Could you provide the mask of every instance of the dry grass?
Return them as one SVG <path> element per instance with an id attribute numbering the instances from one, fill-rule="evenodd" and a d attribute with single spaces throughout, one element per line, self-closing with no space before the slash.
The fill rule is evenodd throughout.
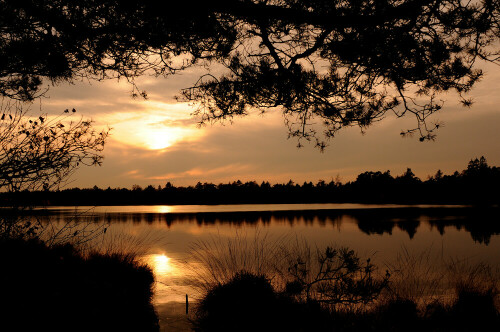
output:
<path id="1" fill-rule="evenodd" d="M 257 275 L 265 275 L 270 279 L 273 286 L 277 291 L 282 291 L 287 282 L 291 280 L 290 269 L 292 262 L 301 261 L 311 268 L 309 272 L 313 277 L 317 271 L 317 256 L 322 250 L 298 238 L 285 237 L 271 238 L 266 234 L 258 232 L 252 236 L 240 233 L 230 238 L 213 237 L 208 241 L 195 242 L 191 247 L 191 260 L 186 269 L 190 271 L 190 285 L 198 291 L 201 297 L 216 285 L 227 283 L 239 272 L 244 271 Z M 385 264 L 391 275 L 389 284 L 378 299 L 370 305 L 363 305 L 361 311 L 371 310 L 379 305 L 397 300 L 408 300 L 416 304 L 423 312 L 427 306 L 439 303 L 445 306 L 449 306 L 456 302 L 459 294 L 464 291 L 489 294 L 498 299 L 500 284 L 500 272 L 484 263 L 474 263 L 466 260 L 446 259 L 432 248 L 418 252 L 412 252 L 403 246 L 395 261 Z M 360 312 L 360 306 L 353 306 L 344 310 Z M 382 273 L 384 269 L 379 269 L 377 273 Z"/>
<path id="2" fill-rule="evenodd" d="M 138 236 L 135 234 L 128 234 L 124 232 L 118 232 L 114 230 L 103 234 L 99 242 L 94 245 L 99 252 L 108 254 L 119 253 L 127 253 L 136 256 L 143 256 L 148 254 L 155 245 L 157 243 L 161 243 L 163 239 L 162 235 L 155 234 L 153 230 L 148 231 Z"/>
<path id="3" fill-rule="evenodd" d="M 496 307 L 500 309 L 499 297 L 500 291 L 500 271 L 498 267 L 494 268 L 487 264 L 482 262 L 476 263 L 472 263 L 467 260 L 460 260 L 454 259 L 449 261 L 447 274 L 449 286 L 454 290 L 455 299 L 465 293 L 472 293 L 491 296 L 495 299 Z"/>
<path id="4" fill-rule="evenodd" d="M 448 287 L 445 276 L 446 272 L 443 266 L 444 262 L 441 257 L 433 252 L 432 247 L 420 252 L 410 252 L 404 245 L 397 256 L 396 260 L 386 264 L 391 276 L 389 286 L 385 293 L 385 300 L 390 300 L 401 299 L 410 300 L 420 305 L 425 306 L 443 297 Z"/>
<path id="5" fill-rule="evenodd" d="M 285 292 L 287 284 L 297 282 L 297 276 L 291 268 L 299 262 L 306 268 L 302 281 L 311 284 L 324 273 L 325 265 L 320 262 L 326 248 L 320 248 L 316 246 L 312 246 L 305 240 L 298 237 L 286 236 L 274 238 L 257 231 L 254 235 L 250 236 L 244 233 L 238 233 L 233 237 L 229 238 L 213 237 L 208 241 L 201 241 L 194 243 L 191 247 L 190 258 L 185 269 L 189 271 L 190 286 L 197 290 L 197 297 L 201 298 L 216 286 L 224 284 L 230 281 L 239 273 L 244 271 L 254 275 L 264 275 L 269 279 L 274 289 L 279 292 Z M 359 310 L 361 306 L 353 304 L 343 309 Z M 378 280 L 378 271 L 374 271 L 375 280 Z M 313 297 L 321 295 L 312 291 Z M 342 304 L 336 304 L 335 308 L 341 308 Z M 344 272 L 339 271 L 339 275 Z"/>
<path id="6" fill-rule="evenodd" d="M 418 252 L 411 252 L 403 246 L 395 261 L 387 264 L 389 270 L 391 274 L 390 284 L 380 301 L 388 302 L 400 299 L 409 300 L 415 303 L 423 310 L 428 306 L 437 303 L 445 306 L 449 306 L 456 302 L 460 294 L 466 293 L 483 294 L 495 298 L 499 309 L 498 297 L 500 286 L 500 270 L 482 262 L 474 262 L 469 259 L 445 258 L 431 248 Z"/>
<path id="7" fill-rule="evenodd" d="M 266 275 L 271 276 L 276 275 L 277 264 L 280 250 L 284 241 L 284 237 L 276 238 L 272 238 L 266 234 L 257 231 L 252 237 L 245 233 L 237 232 L 234 237 L 228 238 L 222 238 L 216 235 L 207 241 L 198 241 L 191 245 L 190 252 L 190 260 L 186 267 L 186 271 L 188 271 L 191 286 L 197 290 L 200 294 L 204 294 L 214 286 L 225 283 L 232 279 L 237 273 L 244 271 L 258 275 Z"/>

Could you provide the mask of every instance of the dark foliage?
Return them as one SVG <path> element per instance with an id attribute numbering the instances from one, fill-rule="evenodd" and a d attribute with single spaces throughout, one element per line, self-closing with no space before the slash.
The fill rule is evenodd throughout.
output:
<path id="1" fill-rule="evenodd" d="M 266 276 L 257 276 L 243 271 L 233 277 L 229 282 L 215 286 L 200 302 L 194 322 L 195 330 L 200 331 L 300 331 L 325 330 L 328 325 L 328 314 L 317 305 L 297 302 L 291 298 L 275 291 Z"/>
<path id="2" fill-rule="evenodd" d="M 303 300 L 307 303 L 315 302 L 324 306 L 332 308 L 361 304 L 365 305 L 373 302 L 388 285 L 390 275 L 387 270 L 385 277 L 379 278 L 374 274 L 376 268 L 369 260 L 362 262 L 355 252 L 347 248 L 336 248 L 328 247 L 323 251 L 317 251 L 315 256 L 311 259 L 310 254 L 288 257 L 288 272 L 291 277 L 285 288 L 286 293 Z"/>
<path id="3" fill-rule="evenodd" d="M 371 325 L 371 330 L 376 331 L 470 331 L 490 331 L 497 330 L 500 326 L 500 314 L 494 303 L 496 294 L 492 293 L 485 293 L 476 290 L 468 292 L 468 294 L 459 294 L 456 302 L 450 305 L 446 305 L 437 301 L 430 304 L 425 308 L 419 309 L 414 301 L 406 299 L 395 299 L 379 306 L 372 312 L 360 320 Z"/>
<path id="4" fill-rule="evenodd" d="M 2 273 L 0 274 L 1 312 L 0 330 L 18 331 L 158 331 L 158 320 L 151 302 L 153 281 L 153 274 L 149 267 L 138 263 L 133 257 L 126 255 L 107 255 L 95 253 L 84 257 L 80 252 L 68 244 L 50 247 L 38 240 L 3 239 L 0 243 L 0 261 Z"/>
<path id="5" fill-rule="evenodd" d="M 464 331 L 479 330 L 485 331 L 493 327 L 500 327 L 500 314 L 495 305 L 495 299 L 498 294 L 493 289 L 489 289 L 481 291 L 476 289 L 459 289 L 457 298 L 451 310 L 451 312 L 455 319 L 455 324 L 458 330 Z"/>
<path id="6" fill-rule="evenodd" d="M 94 0 L 21 1 L 1 0 L 0 5 L 0 19 L 2 26 L 0 37 L 0 94 L 12 98 L 23 100 L 31 100 L 37 96 L 43 79 L 50 79 L 52 83 L 82 77 L 101 79 L 112 77 L 123 77 L 131 80 L 149 69 L 156 70 L 157 74 L 172 73 L 189 65 L 190 61 L 177 67 L 172 64 L 171 57 L 188 52 L 193 55 L 193 60 L 197 58 L 212 57 L 225 54 L 234 41 L 233 32 L 223 20 L 219 20 L 200 2 L 198 7 L 190 2 L 170 2 L 146 1 L 136 2 L 132 1 Z"/>
<path id="7" fill-rule="evenodd" d="M 455 204 L 498 205 L 500 201 L 500 167 L 488 166 L 485 158 L 471 160 L 465 170 L 449 175 L 444 175 L 440 172 L 424 181 L 415 176 L 410 168 L 401 176 L 393 177 L 389 171 L 366 172 L 359 174 L 355 181 L 345 183 L 320 181 L 316 184 L 305 182 L 301 185 L 290 180 L 287 184 L 271 184 L 267 181 L 259 184 L 254 181 L 244 183 L 240 181 L 224 184 L 199 183 L 194 186 L 184 187 L 176 187 L 169 182 L 164 187 L 148 185 L 145 189 L 135 185 L 132 190 L 123 188 L 66 189 L 62 191 L 5 193 L 0 194 L 0 205 L 7 205 L 16 201 L 29 202 L 34 205 L 110 205 L 175 204 L 225 204 L 269 203 L 375 203 L 426 204 Z"/>
<path id="8" fill-rule="evenodd" d="M 83 165 L 101 165 L 103 158 L 102 154 L 109 130 L 96 131 L 93 127 L 92 121 L 72 118 L 75 109 L 63 111 L 61 115 L 49 117 L 45 114 L 30 113 L 28 109 L 24 109 L 21 103 L 2 101 L 0 105 L 0 189 L 14 192 L 25 190 L 45 190 L 57 188 L 67 180 L 74 171 Z M 24 206 L 29 202 L 23 202 L 20 206 Z"/>
<path id="9" fill-rule="evenodd" d="M 315 140 L 320 150 L 325 147 L 325 140 L 318 137 L 315 122 L 323 125 L 323 134 L 328 139 L 343 127 L 356 125 L 363 129 L 392 111 L 398 116 L 413 114 L 418 122 L 416 128 L 405 131 L 401 135 L 418 133 L 420 140 L 433 139 L 440 124 L 427 124 L 426 119 L 441 108 L 441 102 L 435 98 L 443 91 L 454 90 L 461 95 L 469 91 L 482 75 L 475 63 L 482 58 L 496 63 L 498 54 L 495 48 L 499 35 L 499 5 L 497 0 L 466 1 L 458 0 L 383 0 L 378 1 L 358 0 L 341 1 L 319 0 L 229 0 L 176 2 L 99 0 L 63 0 L 51 1 L 1 0 L 0 5 L 0 95 L 29 101 L 38 95 L 43 78 L 55 82 L 83 77 L 98 79 L 121 76 L 132 82 L 134 95 L 147 95 L 135 87 L 134 78 L 149 72 L 158 75 L 168 75 L 196 64 L 204 65 L 217 63 L 226 69 L 219 77 L 205 75 L 192 87 L 182 91 L 182 98 L 199 104 L 198 113 L 201 123 L 222 120 L 245 114 L 253 107 L 265 111 L 277 107 L 282 110 L 292 136 Z M 472 101 L 463 98 L 464 105 L 470 105 Z"/>
<path id="10" fill-rule="evenodd" d="M 500 328 L 500 314 L 494 304 L 496 293 L 490 292 L 471 291 L 466 294 L 460 292 L 455 303 L 448 305 L 435 301 L 424 308 L 418 308 L 417 304 L 411 300 L 398 298 L 379 305 L 369 310 L 360 310 L 356 311 L 340 310 L 327 311 L 309 303 L 294 301 L 273 289 L 266 277 L 242 272 L 228 282 L 214 287 L 202 300 L 194 322 L 197 331 L 340 331 L 344 332 L 367 331 L 433 331 L 437 332 L 452 331 L 492 331 Z"/>
<path id="11" fill-rule="evenodd" d="M 420 321 L 418 314 L 419 314 L 416 303 L 410 300 L 404 299 L 396 299 L 378 308 L 378 320 L 379 330 L 392 331 L 422 331 L 423 327 Z"/>

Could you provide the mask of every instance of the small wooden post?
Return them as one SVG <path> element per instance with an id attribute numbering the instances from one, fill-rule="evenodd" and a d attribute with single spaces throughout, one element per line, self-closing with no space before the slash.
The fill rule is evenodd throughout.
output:
<path id="1" fill-rule="evenodd" d="M 186 294 L 186 315 L 188 315 L 189 305 L 188 298 L 188 294 Z"/>

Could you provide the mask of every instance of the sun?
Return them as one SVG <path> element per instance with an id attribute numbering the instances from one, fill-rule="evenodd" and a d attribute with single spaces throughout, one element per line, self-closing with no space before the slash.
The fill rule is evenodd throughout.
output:
<path id="1" fill-rule="evenodd" d="M 181 141 L 187 141 L 199 138 L 203 133 L 193 124 L 186 121 L 185 115 L 172 113 L 165 111 L 152 111 L 140 113 L 131 113 L 123 115 L 108 115 L 107 121 L 113 129 L 112 134 L 112 139 L 126 144 L 149 150 L 164 150 Z"/>
<path id="2" fill-rule="evenodd" d="M 171 128 L 149 128 L 145 128 L 140 130 L 138 134 L 138 141 L 149 150 L 161 150 L 165 149 L 169 147 L 178 141 L 182 140 L 186 135 L 186 131 L 181 128 L 169 127 Z"/>
<path id="3" fill-rule="evenodd" d="M 167 256 L 164 254 L 153 254 L 155 255 L 150 255 L 148 260 L 150 265 L 153 267 L 156 274 L 161 274 L 172 273 L 175 269 L 173 265 L 172 264 L 171 258 Z"/>
<path id="4" fill-rule="evenodd" d="M 154 255 L 154 259 L 156 264 L 159 265 L 168 265 L 168 263 L 170 260 L 170 258 L 164 254 L 160 254 L 158 255 Z"/>

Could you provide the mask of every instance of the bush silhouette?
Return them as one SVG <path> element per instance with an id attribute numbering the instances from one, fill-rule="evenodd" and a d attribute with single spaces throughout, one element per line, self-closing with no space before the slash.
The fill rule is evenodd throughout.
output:
<path id="1" fill-rule="evenodd" d="M 495 304 L 496 292 L 492 289 L 481 290 L 464 288 L 458 290 L 457 298 L 451 309 L 453 318 L 452 322 L 456 324 L 455 329 L 458 331 L 471 331 L 475 330 L 480 331 L 485 331 L 489 330 L 494 326 L 498 327 L 500 324 L 500 316 Z"/>
<path id="2" fill-rule="evenodd" d="M 108 255 L 95 253 L 84 256 L 70 244 L 48 247 L 41 241 L 33 239 L 28 241 L 18 240 L 8 240 L 0 241 L 0 262 L 2 269 L 0 276 L 2 310 L 1 314 L 0 331 L 10 326 L 15 331 L 158 331 L 158 320 L 151 303 L 153 279 L 152 271 L 148 267 L 137 262 L 133 257 L 126 255 Z"/>
<path id="3" fill-rule="evenodd" d="M 256 275 L 243 271 L 238 273 L 227 283 L 218 285 L 211 289 L 202 300 L 197 309 L 197 315 L 194 322 L 195 330 L 200 331 L 302 331 L 321 330 L 328 326 L 328 313 L 321 309 L 319 305 L 309 304 L 297 302 L 289 297 L 274 290 L 269 280 L 264 275 Z"/>
<path id="4" fill-rule="evenodd" d="M 407 299 L 395 299 L 378 309 L 380 326 L 378 330 L 393 331 L 421 331 L 420 322 L 416 303 L 414 301 Z"/>

